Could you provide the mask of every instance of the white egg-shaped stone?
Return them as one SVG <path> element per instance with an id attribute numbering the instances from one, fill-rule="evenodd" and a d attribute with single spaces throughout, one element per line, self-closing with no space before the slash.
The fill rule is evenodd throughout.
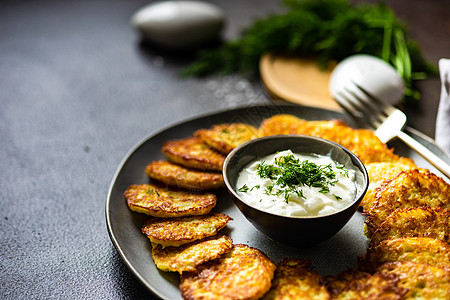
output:
<path id="1" fill-rule="evenodd" d="M 405 87 L 404 81 L 397 72 L 391 65 L 379 58 L 371 55 L 363 54 L 358 54 L 349 57 L 341 61 L 332 72 L 329 85 L 330 92 L 333 97 L 345 88 L 351 88 L 353 81 L 377 97 L 393 104 L 398 104 L 404 95 Z"/>
<path id="2" fill-rule="evenodd" d="M 225 19 L 223 11 L 218 7 L 212 4 L 198 1 L 166 1 L 152 3 L 138 10 L 132 17 L 131 22 L 134 28 L 141 34 L 143 38 L 163 48 L 177 50 L 197 47 L 210 41 L 218 38 L 225 24 Z"/>

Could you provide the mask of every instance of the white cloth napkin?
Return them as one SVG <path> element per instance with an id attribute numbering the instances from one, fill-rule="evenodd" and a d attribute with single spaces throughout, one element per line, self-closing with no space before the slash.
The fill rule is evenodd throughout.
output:
<path id="1" fill-rule="evenodd" d="M 439 67 L 441 83 L 441 93 L 437 116 L 436 124 L 435 139 L 436 143 L 446 151 L 450 154 L 450 59 L 439 59 Z"/>

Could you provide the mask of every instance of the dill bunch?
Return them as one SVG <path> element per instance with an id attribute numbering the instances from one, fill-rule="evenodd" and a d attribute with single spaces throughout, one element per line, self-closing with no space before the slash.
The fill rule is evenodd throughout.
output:
<path id="1" fill-rule="evenodd" d="M 392 10 L 386 5 L 381 3 L 353 5 L 346 0 L 283 0 L 284 4 L 287 8 L 287 12 L 282 14 L 273 14 L 261 19 L 256 20 L 251 26 L 243 30 L 238 39 L 226 42 L 218 47 L 200 51 L 196 60 L 181 71 L 181 76 L 196 76 L 201 77 L 215 74 L 222 75 L 237 73 L 250 77 L 259 75 L 259 62 L 262 55 L 269 52 L 296 55 L 313 55 L 317 58 L 319 67 L 325 69 L 331 61 L 339 61 L 351 55 L 362 53 L 373 55 L 381 58 L 395 67 L 404 80 L 406 85 L 405 102 L 414 102 L 420 99 L 420 94 L 415 84 L 416 79 L 423 79 L 428 76 L 437 74 L 437 69 L 425 60 L 417 43 L 407 37 L 407 27 L 398 20 Z"/>

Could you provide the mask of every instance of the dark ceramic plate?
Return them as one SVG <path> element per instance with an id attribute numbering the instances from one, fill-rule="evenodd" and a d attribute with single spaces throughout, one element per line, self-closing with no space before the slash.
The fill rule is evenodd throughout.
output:
<path id="1" fill-rule="evenodd" d="M 189 136 L 197 129 L 209 127 L 214 124 L 226 122 L 244 122 L 258 126 L 263 119 L 279 113 L 289 113 L 305 119 L 312 120 L 341 118 L 350 124 L 354 124 L 344 115 L 337 112 L 315 108 L 292 105 L 271 105 L 244 107 L 220 112 L 177 123 L 147 136 L 128 153 L 118 168 L 110 186 L 106 203 L 106 219 L 108 231 L 115 247 L 126 264 L 144 286 L 160 298 L 173 300 L 182 298 L 178 288 L 179 280 L 179 274 L 158 271 L 151 258 L 151 246 L 149 240 L 141 233 L 140 229 L 147 216 L 132 212 L 127 207 L 123 194 L 127 187 L 132 184 L 141 184 L 150 182 L 144 171 L 146 165 L 151 161 L 165 158 L 160 149 L 164 142 L 171 139 L 181 139 Z M 223 231 L 231 236 L 234 243 L 243 243 L 257 248 L 264 252 L 276 263 L 283 257 L 289 257 L 311 259 L 314 267 L 323 275 L 331 275 L 336 274 L 348 268 L 357 268 L 356 256 L 364 254 L 368 241 L 363 234 L 363 217 L 357 212 L 345 227 L 330 239 L 312 248 L 304 249 L 299 249 L 286 246 L 273 241 L 254 228 L 236 208 L 226 190 L 224 189 L 217 192 L 218 203 L 214 210 L 230 215 L 233 219 Z M 395 148 L 397 154 L 413 158 L 419 166 L 428 168 L 434 172 L 439 173 L 417 154 L 398 141 L 389 145 Z M 450 164 L 450 159 L 427 137 L 413 130 L 409 133 Z"/>

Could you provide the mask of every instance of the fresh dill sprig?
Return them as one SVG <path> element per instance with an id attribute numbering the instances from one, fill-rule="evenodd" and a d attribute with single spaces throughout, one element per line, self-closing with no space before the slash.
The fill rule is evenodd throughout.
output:
<path id="1" fill-rule="evenodd" d="M 347 0 L 283 0 L 288 12 L 281 14 L 273 14 L 261 19 L 256 20 L 253 24 L 244 30 L 238 39 L 226 42 L 217 48 L 207 49 L 199 52 L 197 60 L 182 71 L 181 76 L 205 76 L 213 74 L 219 74 L 223 75 L 238 72 L 244 75 L 253 76 L 258 75 L 260 57 L 269 52 L 298 55 L 316 55 L 320 68 L 325 68 L 333 61 L 339 61 L 351 55 L 362 53 L 373 55 L 381 58 L 394 66 L 403 78 L 406 86 L 405 102 L 414 102 L 420 98 L 420 94 L 415 84 L 415 80 L 437 74 L 437 68 L 429 63 L 423 56 L 417 43 L 407 37 L 407 27 L 398 20 L 392 10 L 386 5 L 381 3 L 353 5 Z"/>
<path id="2" fill-rule="evenodd" d="M 257 189 L 261 188 L 260 187 L 260 185 L 256 185 L 254 186 L 249 190 L 251 191 L 256 188 Z"/>
<path id="3" fill-rule="evenodd" d="M 249 186 L 248 188 L 247 184 L 245 184 L 240 188 L 237 190 L 240 192 L 247 192 L 249 190 Z"/>
<path id="4" fill-rule="evenodd" d="M 257 167 L 257 174 L 262 178 L 267 178 L 274 181 L 274 185 L 267 186 L 265 190 L 265 194 L 278 196 L 283 195 L 284 200 L 287 204 L 291 193 L 296 194 L 300 197 L 305 198 L 300 187 L 305 186 L 319 188 L 319 192 L 326 194 L 330 191 L 329 187 L 337 183 L 336 173 L 333 169 L 331 164 L 323 165 L 319 165 L 309 161 L 297 159 L 292 155 L 288 155 L 275 158 L 274 164 L 268 164 L 264 162 L 259 163 Z M 343 165 L 337 165 L 338 172 L 348 177 L 348 172 Z"/>
<path id="5" fill-rule="evenodd" d="M 158 191 L 156 190 L 150 189 L 148 189 L 145 191 L 147 195 L 153 195 L 151 194 L 156 193 L 157 196 L 160 197 L 160 195 Z"/>

